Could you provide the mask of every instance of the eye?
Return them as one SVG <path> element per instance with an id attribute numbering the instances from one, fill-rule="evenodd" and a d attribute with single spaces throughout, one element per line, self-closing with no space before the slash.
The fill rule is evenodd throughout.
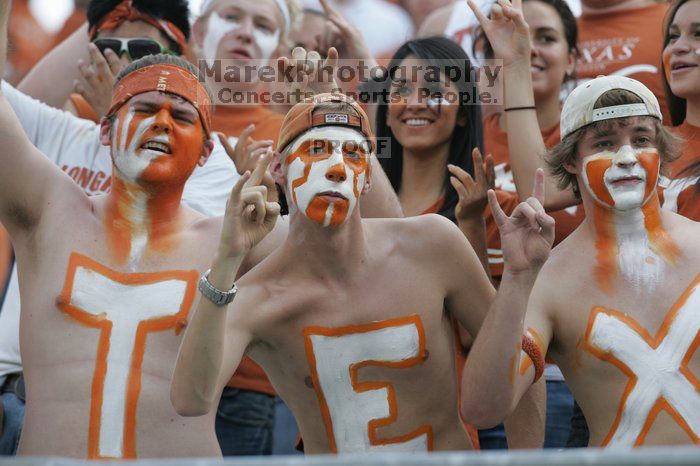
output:
<path id="1" fill-rule="evenodd" d="M 410 87 L 405 83 L 403 82 L 399 82 L 395 83 L 392 83 L 391 92 L 396 95 L 406 96 L 410 95 L 411 91 Z"/>
<path id="2" fill-rule="evenodd" d="M 592 147 L 602 149 L 610 148 L 614 146 L 613 142 L 609 140 L 601 140 L 594 143 Z"/>
<path id="3" fill-rule="evenodd" d="M 677 33 L 669 33 L 668 39 L 669 37 L 669 43 L 674 42 L 681 36 Z"/>
<path id="4" fill-rule="evenodd" d="M 356 143 L 352 142 L 344 143 L 343 150 L 344 156 L 348 157 L 354 160 L 358 160 L 362 158 L 361 147 Z"/>
<path id="5" fill-rule="evenodd" d="M 557 41 L 556 37 L 549 35 L 544 35 L 537 38 L 538 42 L 545 44 L 553 43 Z"/>
<path id="6" fill-rule="evenodd" d="M 309 154 L 312 155 L 322 155 L 327 153 L 327 149 L 326 145 L 324 141 L 313 141 L 309 149 Z"/>
<path id="7" fill-rule="evenodd" d="M 255 27 L 268 34 L 272 34 L 276 31 L 275 30 L 272 26 L 266 23 L 256 23 Z"/>
<path id="8" fill-rule="evenodd" d="M 639 146 L 645 146 L 651 144 L 651 138 L 647 136 L 640 136 L 635 140 L 635 144 Z"/>
<path id="9" fill-rule="evenodd" d="M 235 22 L 239 20 L 240 18 L 240 14 L 236 12 L 232 12 L 231 11 L 220 14 L 220 17 L 225 20 L 231 22 Z"/>

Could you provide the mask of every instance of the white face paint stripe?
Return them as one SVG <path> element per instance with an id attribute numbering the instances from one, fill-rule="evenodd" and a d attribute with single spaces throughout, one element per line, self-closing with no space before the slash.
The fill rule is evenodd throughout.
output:
<path id="1" fill-rule="evenodd" d="M 193 302 L 197 275 L 197 271 L 183 272 L 178 271 L 141 274 L 121 274 L 106 268 L 84 256 L 74 253 L 71 257 L 62 296 L 64 304 L 58 306 L 61 310 L 83 324 L 100 329 L 101 334 L 91 392 L 90 426 L 88 433 L 88 458 L 136 458 L 135 420 L 139 393 L 134 387 L 140 387 L 141 367 L 144 355 L 147 333 L 175 329 L 179 320 L 186 318 Z"/>
<path id="2" fill-rule="evenodd" d="M 241 23 L 237 21 L 222 19 L 218 12 L 213 11 L 210 16 L 207 25 L 207 32 L 204 39 L 202 49 L 203 55 L 209 66 L 213 66 L 214 61 L 218 58 L 218 49 L 221 42 L 226 36 L 241 27 Z M 261 59 L 268 60 L 279 44 L 280 40 L 280 31 L 279 27 L 274 33 L 265 32 L 254 26 L 252 35 L 261 52 Z"/>
<path id="3" fill-rule="evenodd" d="M 365 325 L 340 328 L 311 327 L 304 329 L 307 357 L 332 451 L 338 453 L 362 453 L 391 451 L 416 452 L 432 450 L 432 426 L 425 425 L 400 439 L 379 439 L 375 431 L 378 423 L 394 422 L 399 415 L 394 389 L 389 383 L 371 382 L 358 383 L 358 371 L 365 365 L 407 368 L 420 364 L 425 356 L 425 336 L 419 315 Z"/>
<path id="4" fill-rule="evenodd" d="M 129 182 L 135 183 L 151 162 L 164 154 L 155 151 L 145 150 L 139 150 L 140 143 L 144 135 L 149 129 L 155 120 L 155 117 L 150 117 L 143 120 L 136 129 L 130 143 L 128 140 L 128 133 L 133 119 L 134 111 L 130 107 L 127 113 L 123 120 L 119 138 L 113 141 L 112 153 L 115 167 L 124 177 Z"/>
<path id="5" fill-rule="evenodd" d="M 659 409 L 666 409 L 680 426 L 684 428 L 696 443 L 700 443 L 700 381 L 687 369 L 688 358 L 697 348 L 699 341 L 700 321 L 700 279 L 699 274 L 688 289 L 668 313 L 657 334 L 653 337 L 635 321 L 625 314 L 603 308 L 595 308 L 591 314 L 586 335 L 586 349 L 600 359 L 612 363 L 631 378 L 622 397 L 616 419 L 603 444 L 618 447 L 628 447 L 642 445 Z"/>
<path id="6" fill-rule="evenodd" d="M 330 157 L 312 163 L 306 182 L 295 189 L 293 185 L 298 180 L 304 177 L 306 166 L 304 162 L 299 158 L 294 159 L 287 167 L 287 188 L 300 212 L 305 215 L 306 210 L 316 194 L 326 191 L 336 191 L 345 197 L 348 201 L 347 222 L 358 203 L 355 190 L 360 194 L 365 185 L 366 173 L 361 173 L 354 182 L 354 171 L 345 163 L 342 153 L 341 143 L 349 141 L 359 145 L 365 145 L 366 141 L 362 134 L 350 128 L 327 126 L 312 128 L 294 141 L 289 152 L 291 154 L 297 152 L 304 143 L 312 139 L 325 139 L 334 142 L 334 152 Z M 326 174 L 329 168 L 338 164 L 345 165 L 346 175 L 346 180 L 340 183 L 328 180 Z M 330 208 L 326 211 L 326 219 L 330 219 L 328 212 Z"/>

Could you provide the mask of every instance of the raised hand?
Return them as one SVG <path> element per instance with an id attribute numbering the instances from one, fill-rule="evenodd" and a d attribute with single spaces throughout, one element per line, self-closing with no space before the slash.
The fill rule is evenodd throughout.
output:
<path id="1" fill-rule="evenodd" d="M 227 154 L 234 164 L 238 173 L 242 175 L 247 171 L 253 172 L 259 163 L 261 158 L 272 151 L 273 140 L 266 140 L 256 141 L 250 136 L 256 127 L 252 123 L 241 134 L 234 148 L 223 133 L 216 133 Z M 267 202 L 278 202 L 279 198 L 277 190 L 273 179 L 270 173 L 266 171 L 262 177 L 261 184 L 267 188 Z"/>
<path id="2" fill-rule="evenodd" d="M 507 216 L 499 205 L 494 190 L 488 190 L 488 197 L 493 216 L 500 233 L 505 270 L 512 273 L 532 272 L 537 273 L 548 257 L 553 243 L 555 231 L 555 222 L 553 218 L 547 215 L 542 205 L 544 200 L 544 173 L 542 169 L 537 169 L 535 177 L 535 181 L 532 196 L 515 208 L 511 216 Z"/>
<path id="3" fill-rule="evenodd" d="M 87 64 L 81 61 L 77 64 L 81 76 L 74 83 L 74 91 L 79 94 L 88 102 L 99 117 L 105 116 L 109 109 L 112 97 L 112 93 L 115 79 L 122 67 L 118 57 L 112 50 L 106 49 L 104 57 L 93 43 L 88 46 L 91 59 L 91 64 Z"/>
<path id="4" fill-rule="evenodd" d="M 297 47 L 292 50 L 292 58 L 280 57 L 277 62 L 278 73 L 283 79 L 290 95 L 293 99 L 310 97 L 317 94 L 334 92 L 340 90 L 335 80 L 335 72 L 338 65 L 339 56 L 337 50 L 332 46 L 328 51 L 325 61 L 317 51 L 307 51 L 302 47 Z M 292 104 L 297 103 L 292 100 Z"/>
<path id="5" fill-rule="evenodd" d="M 280 213 L 280 205 L 276 202 L 267 201 L 268 190 L 261 182 L 267 171 L 272 158 L 272 152 L 260 157 L 252 174 L 247 170 L 234 186 L 227 204 L 219 248 L 219 255 L 226 257 L 243 256 L 272 230 Z"/>
<path id="6" fill-rule="evenodd" d="M 339 51 L 339 55 L 344 59 L 373 61 L 369 48 L 360 30 L 354 25 L 348 21 L 330 4 L 328 0 L 320 0 L 321 5 L 328 20 L 323 32 L 316 37 L 320 50 L 326 50 L 334 46 Z"/>
<path id="7" fill-rule="evenodd" d="M 472 0 L 467 0 L 468 5 L 472 10 L 479 22 L 494 51 L 495 58 L 503 60 L 505 67 L 521 60 L 529 60 L 531 52 L 530 33 L 528 24 L 524 20 L 522 9 L 522 0 L 498 0 L 492 7 L 489 18 L 481 12 Z"/>
<path id="8" fill-rule="evenodd" d="M 237 172 L 242 175 L 246 171 L 253 171 L 256 167 L 258 158 L 272 148 L 274 141 L 270 140 L 262 140 L 258 141 L 252 138 L 251 136 L 255 129 L 255 124 L 250 124 L 240 135 L 236 143 L 235 147 L 232 147 L 227 137 L 222 133 L 217 133 L 219 139 L 236 168 Z"/>
<path id="9" fill-rule="evenodd" d="M 474 179 L 464 170 L 454 165 L 448 165 L 448 169 L 451 174 L 450 181 L 458 195 L 458 202 L 455 210 L 455 214 L 457 221 L 464 221 L 475 218 L 481 218 L 488 203 L 487 191 L 495 188 L 495 173 L 493 157 L 489 154 L 484 160 L 478 148 L 474 148 L 472 155 L 474 170 Z"/>

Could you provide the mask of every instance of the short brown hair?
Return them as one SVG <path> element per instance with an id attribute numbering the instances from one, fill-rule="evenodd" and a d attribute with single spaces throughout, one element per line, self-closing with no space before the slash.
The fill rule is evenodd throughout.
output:
<path id="1" fill-rule="evenodd" d="M 556 146 L 549 151 L 546 157 L 546 161 L 550 174 L 557 179 L 559 189 L 565 190 L 571 187 L 577 197 L 581 197 L 576 175 L 567 171 L 566 165 L 575 164 L 578 156 L 578 145 L 588 131 L 600 132 L 613 130 L 617 127 L 629 125 L 632 117 L 626 117 L 596 122 L 579 129 L 566 137 Z M 641 118 L 654 118 L 656 134 L 654 146 L 659 152 L 663 171 L 666 164 L 678 158 L 682 150 L 683 140 L 670 131 L 656 118 L 649 116 Z M 629 91 L 621 89 L 613 89 L 600 96 L 594 105 L 595 109 L 631 104 L 644 103 L 637 95 Z"/>

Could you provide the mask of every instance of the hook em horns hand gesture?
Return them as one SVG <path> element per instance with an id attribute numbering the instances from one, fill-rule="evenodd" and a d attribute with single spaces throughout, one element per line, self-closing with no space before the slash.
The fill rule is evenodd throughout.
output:
<path id="1" fill-rule="evenodd" d="M 522 0 L 497 0 L 492 7 L 489 18 L 482 13 L 472 0 L 466 0 L 478 20 L 494 51 L 495 58 L 502 59 L 505 66 L 509 65 L 524 59 L 529 60 L 531 51 L 530 34 L 529 27 L 524 18 L 522 8 Z"/>
<path id="2" fill-rule="evenodd" d="M 247 170 L 234 186 L 227 204 L 219 248 L 219 255 L 228 257 L 243 256 L 272 230 L 280 213 L 279 203 L 267 201 L 267 187 L 261 184 L 264 176 L 272 159 L 272 153 L 267 153 L 259 158 L 255 169 L 252 174 Z"/>
<path id="3" fill-rule="evenodd" d="M 317 51 L 308 51 L 302 47 L 297 47 L 292 50 L 292 58 L 280 57 L 277 62 L 278 75 L 282 77 L 292 100 L 292 104 L 296 103 L 294 99 L 309 97 L 317 94 L 334 92 L 340 89 L 335 80 L 335 74 L 339 59 L 338 51 L 333 46 L 329 49 L 325 61 Z"/>
<path id="4" fill-rule="evenodd" d="M 514 274 L 529 272 L 537 273 L 548 257 L 553 243 L 555 232 L 555 222 L 553 218 L 547 215 L 543 207 L 544 197 L 544 173 L 542 169 L 538 169 L 535 176 L 535 181 L 532 196 L 515 208 L 511 216 L 507 216 L 499 205 L 494 190 L 489 190 L 488 195 L 490 207 L 496 224 L 499 229 L 504 260 L 506 270 Z"/>

